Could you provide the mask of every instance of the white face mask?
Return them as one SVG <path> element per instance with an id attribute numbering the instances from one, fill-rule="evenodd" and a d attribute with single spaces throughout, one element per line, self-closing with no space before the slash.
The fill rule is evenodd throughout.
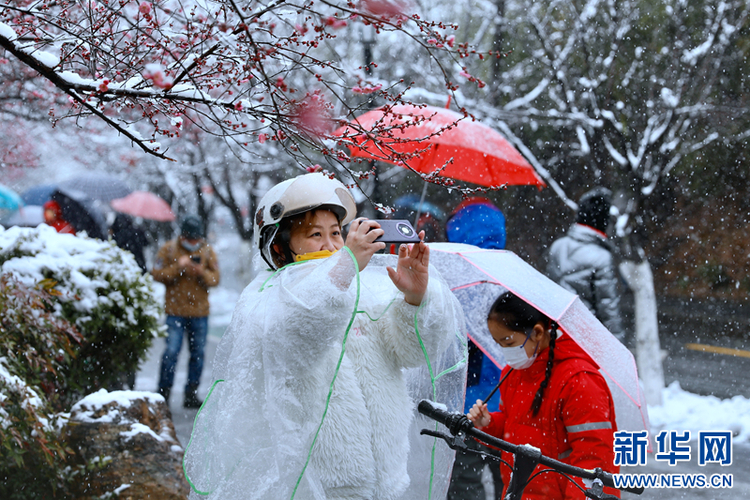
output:
<path id="1" fill-rule="evenodd" d="M 531 366 L 537 357 L 536 349 L 531 357 L 528 356 L 525 349 L 525 344 L 528 340 L 528 336 L 526 340 L 521 346 L 507 347 L 501 347 L 503 355 L 508 365 L 515 369 L 519 370 L 527 368 Z"/>

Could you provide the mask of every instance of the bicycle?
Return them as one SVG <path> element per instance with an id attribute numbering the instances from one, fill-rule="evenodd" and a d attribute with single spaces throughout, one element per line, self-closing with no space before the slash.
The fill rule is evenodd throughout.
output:
<path id="1" fill-rule="evenodd" d="M 603 491 L 604 485 L 640 495 L 644 491 L 644 487 L 627 487 L 619 488 L 614 484 L 613 475 L 599 468 L 592 470 L 580 468 L 542 455 L 541 450 L 528 445 L 516 445 L 489 435 L 475 428 L 473 424 L 465 415 L 446 411 L 436 406 L 430 400 L 422 400 L 418 405 L 418 412 L 442 424 L 449 429 L 452 436 L 428 429 L 422 429 L 420 434 L 443 439 L 450 448 L 470 451 L 504 464 L 509 467 L 511 466 L 500 458 L 500 451 L 482 452 L 468 449 L 464 443 L 465 436 L 472 437 L 499 449 L 514 454 L 511 479 L 506 492 L 505 500 L 520 500 L 526 485 L 540 473 L 532 475 L 537 465 L 541 464 L 550 468 L 543 471 L 552 470 L 561 474 L 578 486 L 588 498 L 599 500 L 619 500 L 618 498 Z M 572 480 L 571 475 L 592 481 L 592 486 L 586 490 Z"/>

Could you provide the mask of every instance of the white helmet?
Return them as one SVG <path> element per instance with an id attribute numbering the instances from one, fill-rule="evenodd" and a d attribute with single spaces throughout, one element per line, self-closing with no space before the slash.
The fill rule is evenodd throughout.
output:
<path id="1" fill-rule="evenodd" d="M 259 250 L 263 258 L 273 269 L 277 268 L 272 257 L 271 246 L 279 228 L 279 223 L 282 219 L 320 208 L 328 209 L 335 213 L 342 226 L 348 223 L 356 217 L 356 202 L 344 184 L 321 173 L 309 173 L 281 182 L 270 189 L 262 198 L 255 216 L 254 225 L 254 244 Z"/>

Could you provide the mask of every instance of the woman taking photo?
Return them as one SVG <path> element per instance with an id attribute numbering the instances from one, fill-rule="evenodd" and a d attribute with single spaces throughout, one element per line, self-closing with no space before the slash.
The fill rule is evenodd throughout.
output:
<path id="1" fill-rule="evenodd" d="M 451 454 L 438 448 L 438 462 L 413 454 L 419 444 L 408 435 L 414 412 L 413 390 L 426 387 L 431 398 L 458 410 L 462 405 L 460 394 L 465 371 L 458 369 L 439 375 L 465 357 L 465 345 L 458 340 L 462 318 L 459 304 L 437 273 L 429 269 L 429 249 L 424 242 L 398 248 L 398 256 L 374 255 L 386 245 L 375 240 L 384 233 L 376 221 L 355 218 L 355 203 L 346 186 L 318 172 L 287 180 L 272 188 L 260 201 L 255 220 L 256 245 L 268 269 L 261 270 L 239 299 L 231 322 L 218 347 L 215 359 L 214 385 L 196 419 L 190 443 L 186 451 L 186 474 L 192 486 L 191 498 L 250 499 L 382 500 L 408 498 L 407 487 L 426 479 L 443 496 L 448 479 L 431 473 L 431 467 L 448 468 Z M 420 478 L 409 472 L 412 464 L 421 464 Z M 346 238 L 341 228 L 351 221 Z"/>

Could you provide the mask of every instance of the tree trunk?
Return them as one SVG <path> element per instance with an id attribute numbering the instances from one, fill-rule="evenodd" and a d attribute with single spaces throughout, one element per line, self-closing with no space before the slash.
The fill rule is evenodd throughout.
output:
<path id="1" fill-rule="evenodd" d="M 640 377 L 643 383 L 646 401 L 648 405 L 658 406 L 662 404 L 662 391 L 665 386 L 658 329 L 657 310 L 653 276 L 647 259 L 638 262 L 631 260 L 624 260 L 620 265 L 620 270 L 635 298 L 635 325 L 636 347 L 636 360 Z"/>

